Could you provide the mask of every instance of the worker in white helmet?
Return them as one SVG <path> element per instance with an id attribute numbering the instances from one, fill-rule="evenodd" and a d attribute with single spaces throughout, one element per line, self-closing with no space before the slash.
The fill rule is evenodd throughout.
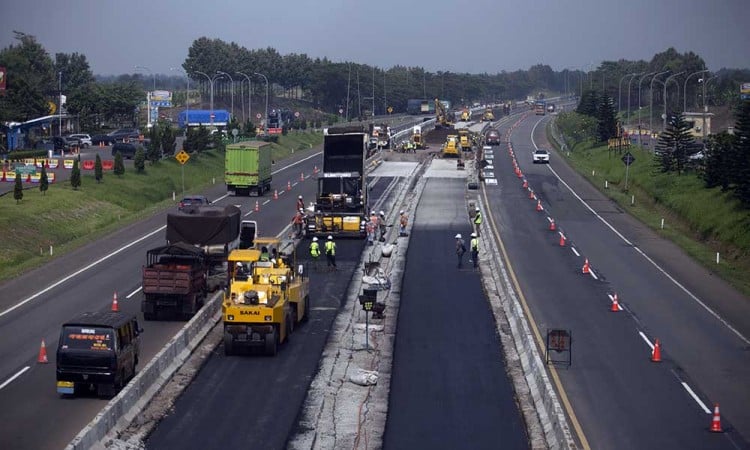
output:
<path id="1" fill-rule="evenodd" d="M 471 262 L 473 263 L 473 267 L 476 268 L 478 267 L 478 256 L 479 250 L 478 246 L 479 246 L 478 236 L 475 232 L 471 234 L 470 246 L 471 256 Z"/>
<path id="2" fill-rule="evenodd" d="M 408 225 L 408 217 L 404 210 L 399 211 L 399 235 L 401 236 L 405 236 L 406 234 L 406 228 Z"/>
<path id="3" fill-rule="evenodd" d="M 299 195 L 298 197 L 296 206 L 297 210 L 302 209 L 304 209 L 304 203 L 302 195 Z"/>
<path id="4" fill-rule="evenodd" d="M 330 270 L 337 270 L 335 259 L 336 248 L 336 244 L 333 239 L 332 235 L 329 235 L 325 244 L 325 252 L 327 261 L 327 265 Z"/>
<path id="5" fill-rule="evenodd" d="M 384 211 L 381 210 L 379 213 L 378 221 L 380 238 L 379 236 L 379 241 L 384 242 L 385 240 L 385 235 L 387 230 L 386 227 L 386 219 Z"/>
<path id="6" fill-rule="evenodd" d="M 457 263 L 457 268 L 462 268 L 462 260 L 463 256 L 466 251 L 465 243 L 460 233 L 455 235 L 456 243 L 455 243 L 457 259 L 458 265 Z"/>
<path id="7" fill-rule="evenodd" d="M 312 241 L 309 248 L 314 267 L 317 269 L 318 265 L 319 257 L 321 253 L 320 250 L 320 246 L 318 242 L 318 238 L 317 237 L 313 237 Z"/>

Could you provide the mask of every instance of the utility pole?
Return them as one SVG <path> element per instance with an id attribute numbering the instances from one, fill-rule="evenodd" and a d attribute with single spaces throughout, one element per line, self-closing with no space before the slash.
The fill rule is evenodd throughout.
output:
<path id="1" fill-rule="evenodd" d="M 351 65 L 349 62 L 348 67 L 348 74 L 347 91 L 346 112 L 346 122 L 349 122 L 349 115 L 350 95 L 351 73 Z"/>
<path id="2" fill-rule="evenodd" d="M 670 70 L 667 70 L 656 74 L 652 79 L 650 85 L 650 122 L 649 126 L 650 130 L 649 130 L 653 135 L 653 84 L 657 77 L 670 72 Z"/>
<path id="3" fill-rule="evenodd" d="M 688 80 L 695 75 L 697 75 L 708 72 L 710 71 L 707 69 L 703 70 L 692 73 L 687 77 L 684 83 L 683 90 L 684 103 L 683 104 L 683 115 L 686 111 L 687 107 L 687 92 L 686 92 Z"/>
<path id="4" fill-rule="evenodd" d="M 62 90 L 61 85 L 62 75 L 62 71 L 58 71 L 59 81 L 59 95 L 58 116 L 58 122 L 59 127 L 58 132 L 58 136 L 61 136 L 62 126 L 62 116 L 61 118 L 62 110 Z"/>

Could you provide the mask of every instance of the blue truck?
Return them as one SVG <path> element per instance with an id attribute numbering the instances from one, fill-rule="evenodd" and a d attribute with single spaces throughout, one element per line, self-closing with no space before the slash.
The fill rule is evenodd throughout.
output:
<path id="1" fill-rule="evenodd" d="M 185 128 L 187 123 L 188 126 L 197 126 L 201 125 L 206 126 L 212 126 L 222 127 L 227 126 L 230 120 L 230 116 L 228 110 L 213 110 L 214 117 L 212 122 L 211 115 L 212 110 L 195 110 L 194 109 L 181 111 L 178 116 L 178 124 L 180 128 Z"/>

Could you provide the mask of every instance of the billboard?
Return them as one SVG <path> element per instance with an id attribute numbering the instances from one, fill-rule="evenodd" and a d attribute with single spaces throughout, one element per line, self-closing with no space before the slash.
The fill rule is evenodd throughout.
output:
<path id="1" fill-rule="evenodd" d="M 4 92 L 6 90 L 6 86 L 7 72 L 5 68 L 6 67 L 0 67 L 0 92 Z"/>
<path id="2" fill-rule="evenodd" d="M 171 103 L 172 97 L 172 93 L 169 91 L 160 90 L 156 90 L 151 92 L 150 99 L 152 101 L 170 101 Z"/>

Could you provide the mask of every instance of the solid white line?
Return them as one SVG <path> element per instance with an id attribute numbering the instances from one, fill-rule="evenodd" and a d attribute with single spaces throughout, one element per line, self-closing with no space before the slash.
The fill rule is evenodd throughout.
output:
<path id="1" fill-rule="evenodd" d="M 25 366 L 25 367 L 8 379 L 0 385 L 0 389 L 2 389 L 5 387 L 17 378 L 30 369 L 30 366 Z"/>
<path id="2" fill-rule="evenodd" d="M 143 286 L 139 286 L 139 287 L 128 295 L 127 294 L 126 299 L 129 299 L 135 295 L 139 292 L 141 291 L 142 287 Z"/>
<path id="3" fill-rule="evenodd" d="M 711 410 L 705 405 L 695 393 L 686 382 L 682 381 L 681 384 L 696 402 L 702 408 L 706 414 L 711 414 Z"/>
<path id="4" fill-rule="evenodd" d="M 653 345 L 642 331 L 639 331 L 639 333 L 642 338 L 652 350 L 654 349 L 654 345 Z"/>
<path id="5" fill-rule="evenodd" d="M 572 251 L 576 256 L 580 257 L 580 256 L 579 252 L 574 248 L 576 247 L 570 247 Z"/>
<path id="6" fill-rule="evenodd" d="M 742 334 L 690 291 L 667 272 L 645 253 L 631 242 L 623 235 L 603 218 L 576 193 L 559 175 L 549 164 L 547 167 L 553 174 L 571 193 L 576 198 L 603 223 L 622 240 L 642 256 L 673 283 L 715 318 L 742 340 L 746 344 L 750 344 L 750 340 Z M 543 119 L 542 117 L 533 127 L 531 133 L 531 141 L 535 149 L 538 148 L 534 139 L 534 132 L 536 128 Z"/>

